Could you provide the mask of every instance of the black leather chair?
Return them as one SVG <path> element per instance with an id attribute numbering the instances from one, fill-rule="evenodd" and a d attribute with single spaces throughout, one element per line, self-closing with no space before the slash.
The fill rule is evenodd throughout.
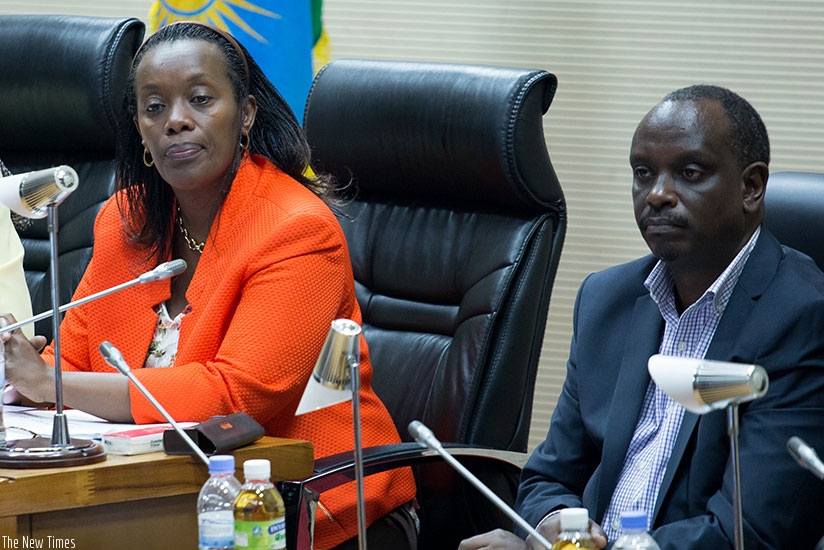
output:
<path id="1" fill-rule="evenodd" d="M 64 164 L 72 166 L 79 175 L 78 188 L 58 208 L 58 237 L 61 304 L 69 301 L 91 257 L 94 219 L 101 205 L 114 192 L 115 128 L 122 105 L 122 97 L 132 58 L 144 35 L 144 23 L 134 18 L 122 19 L 48 15 L 0 15 L 0 157 L 14 174 Z M 51 309 L 49 254 L 49 236 L 45 220 L 37 220 L 20 233 L 25 251 L 24 266 L 34 313 Z M 51 321 L 47 319 L 36 324 L 35 332 L 51 338 Z"/>
<path id="2" fill-rule="evenodd" d="M 536 371 L 546 323 L 550 296 L 566 229 L 566 202 L 548 156 L 541 118 L 550 106 L 556 87 L 556 77 L 544 71 L 428 63 L 340 60 L 327 65 L 317 76 L 309 95 L 304 119 L 308 138 L 320 167 L 351 185 L 352 198 L 338 212 L 350 249 L 364 329 L 374 368 L 373 385 L 389 409 L 403 440 L 412 441 L 406 426 L 419 419 L 458 454 L 475 454 L 467 448 L 526 452 Z M 461 538 L 499 526 L 511 527 L 513 523 L 442 462 L 415 443 L 364 451 L 368 473 L 415 462 L 422 531 L 419 548 L 456 548 Z M 318 461 L 315 478 L 281 486 L 290 506 L 289 533 L 291 547 L 305 548 L 309 518 L 301 499 L 352 477 L 351 464 L 331 466 L 348 455 Z M 520 469 L 484 456 L 465 459 L 504 500 L 513 502 Z"/>
<path id="3" fill-rule="evenodd" d="M 765 199 L 765 213 L 764 224 L 782 244 L 797 249 L 812 257 L 820 268 L 824 270 L 824 240 L 821 233 L 821 222 L 824 217 L 824 173 L 800 172 L 776 172 L 769 175 Z"/>

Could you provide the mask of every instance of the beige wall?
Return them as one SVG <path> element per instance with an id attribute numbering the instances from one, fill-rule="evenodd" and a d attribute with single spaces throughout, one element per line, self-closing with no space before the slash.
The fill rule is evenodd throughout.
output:
<path id="1" fill-rule="evenodd" d="M 545 119 L 545 131 L 552 159 L 566 194 L 570 212 L 567 239 L 553 295 L 535 399 L 531 447 L 543 439 L 563 377 L 570 333 L 572 303 L 579 283 L 588 273 L 647 252 L 634 226 L 629 197 L 630 173 L 626 159 L 630 137 L 639 118 L 666 93 L 680 86 L 701 82 L 725 85 L 747 97 L 761 113 L 769 129 L 773 146 L 772 170 L 824 171 L 824 5 L 818 0 L 805 1 L 739 0 L 565 0 L 325 0 L 325 21 L 332 43 L 332 58 L 347 57 L 464 62 L 547 69 L 559 77 L 558 93 Z M 0 13 L 62 13 L 146 17 L 151 0 L 86 0 L 39 2 L 24 10 L 18 0 L 0 0 Z"/>

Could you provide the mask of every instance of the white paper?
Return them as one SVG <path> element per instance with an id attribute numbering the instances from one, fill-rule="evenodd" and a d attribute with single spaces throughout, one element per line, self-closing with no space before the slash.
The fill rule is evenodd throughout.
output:
<path id="1" fill-rule="evenodd" d="M 54 410 L 39 409 L 19 406 L 5 405 L 3 409 L 5 423 L 7 431 L 7 440 L 23 439 L 30 437 L 34 434 L 45 437 L 51 437 L 55 414 Z M 76 409 L 64 409 L 63 413 L 66 418 L 70 437 L 84 439 L 101 439 L 103 434 L 132 429 L 155 426 L 165 426 L 171 428 L 169 423 L 143 424 L 113 423 Z M 183 427 L 189 427 L 195 424 L 194 422 L 177 422 Z"/>

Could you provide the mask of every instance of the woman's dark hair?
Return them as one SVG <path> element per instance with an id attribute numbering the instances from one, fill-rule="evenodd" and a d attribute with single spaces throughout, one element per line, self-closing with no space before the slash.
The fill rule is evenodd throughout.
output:
<path id="1" fill-rule="evenodd" d="M 157 170 L 144 164 L 144 148 L 133 120 L 137 113 L 135 73 L 145 55 L 156 46 L 182 40 L 201 40 L 218 45 L 224 58 L 236 101 L 241 105 L 250 94 L 256 98 L 257 110 L 254 123 L 249 134 L 249 152 L 263 156 L 323 199 L 331 201 L 335 188 L 333 178 L 327 174 L 309 177 L 306 173 L 310 163 L 310 149 L 303 131 L 292 110 L 244 47 L 224 32 L 199 22 L 180 22 L 165 26 L 149 37 L 135 55 L 127 82 L 124 101 L 125 116 L 118 128 L 116 165 L 117 187 L 125 192 L 126 208 L 120 207 L 129 237 L 137 245 L 148 250 L 150 257 L 165 258 L 170 254 L 174 195 L 172 189 L 161 177 Z M 232 166 L 225 176 L 220 201 L 215 206 L 216 213 L 229 191 L 244 153 L 240 146 L 241 135 L 239 131 L 238 144 Z"/>

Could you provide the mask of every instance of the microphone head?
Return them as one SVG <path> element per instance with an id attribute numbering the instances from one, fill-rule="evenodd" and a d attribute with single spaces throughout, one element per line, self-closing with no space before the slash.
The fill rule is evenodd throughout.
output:
<path id="1" fill-rule="evenodd" d="M 653 380 L 664 392 L 690 412 L 702 414 L 734 404 L 744 403 L 762 397 L 770 386 L 766 370 L 762 366 L 656 354 L 649 358 L 648 369 Z"/>
<path id="2" fill-rule="evenodd" d="M 438 452 L 442 447 L 442 445 L 435 435 L 428 427 L 418 420 L 413 420 L 408 426 L 408 430 L 411 436 L 420 444 L 425 446 L 431 450 Z"/>
<path id="3" fill-rule="evenodd" d="M 417 420 L 414 420 L 408 424 L 408 431 L 411 436 L 417 441 L 421 442 L 419 438 L 421 437 L 421 428 L 424 427 L 423 423 Z"/>
<path id="4" fill-rule="evenodd" d="M 788 439 L 787 444 L 787 448 L 791 455 L 797 459 L 795 460 L 799 460 L 801 455 L 801 449 L 805 447 L 806 443 L 800 438 L 796 436 L 793 436 Z"/>
<path id="5" fill-rule="evenodd" d="M 181 259 L 177 259 L 167 262 L 159 267 L 164 267 L 164 270 L 169 272 L 171 276 L 176 276 L 185 272 L 187 268 L 187 264 L 185 260 Z"/>
<path id="6" fill-rule="evenodd" d="M 75 170 L 67 165 L 5 177 L 0 180 L 0 201 L 7 205 L 9 209 L 21 216 L 28 218 L 38 219 L 46 217 L 49 206 L 57 206 L 72 192 L 76 190 L 79 179 Z"/>
<path id="7" fill-rule="evenodd" d="M 360 335 L 362 330 L 360 325 L 351 320 L 342 318 L 332 321 L 330 329 L 295 413 L 296 416 L 352 399 L 352 367 L 358 364 L 360 359 Z"/>
<path id="8" fill-rule="evenodd" d="M 791 436 L 787 442 L 787 448 L 789 452 L 800 466 L 810 471 L 820 479 L 824 479 L 824 465 L 819 458 L 815 450 L 811 447 L 802 439 L 796 436 Z"/>
<path id="9" fill-rule="evenodd" d="M 176 259 L 159 265 L 150 271 L 143 274 L 138 277 L 138 283 L 144 283 L 167 279 L 182 273 L 187 269 L 187 263 L 182 259 Z"/>
<path id="10" fill-rule="evenodd" d="M 123 374 L 126 375 L 130 372 L 130 368 L 126 363 L 120 351 L 108 341 L 103 341 L 99 346 L 99 350 L 105 361 L 111 366 L 115 368 Z"/>
<path id="11" fill-rule="evenodd" d="M 349 319 L 341 318 L 333 321 L 313 370 L 313 378 L 321 384 L 335 390 L 351 389 L 351 381 L 349 365 L 351 361 L 360 361 L 360 337 L 362 330 L 360 325 Z"/>

